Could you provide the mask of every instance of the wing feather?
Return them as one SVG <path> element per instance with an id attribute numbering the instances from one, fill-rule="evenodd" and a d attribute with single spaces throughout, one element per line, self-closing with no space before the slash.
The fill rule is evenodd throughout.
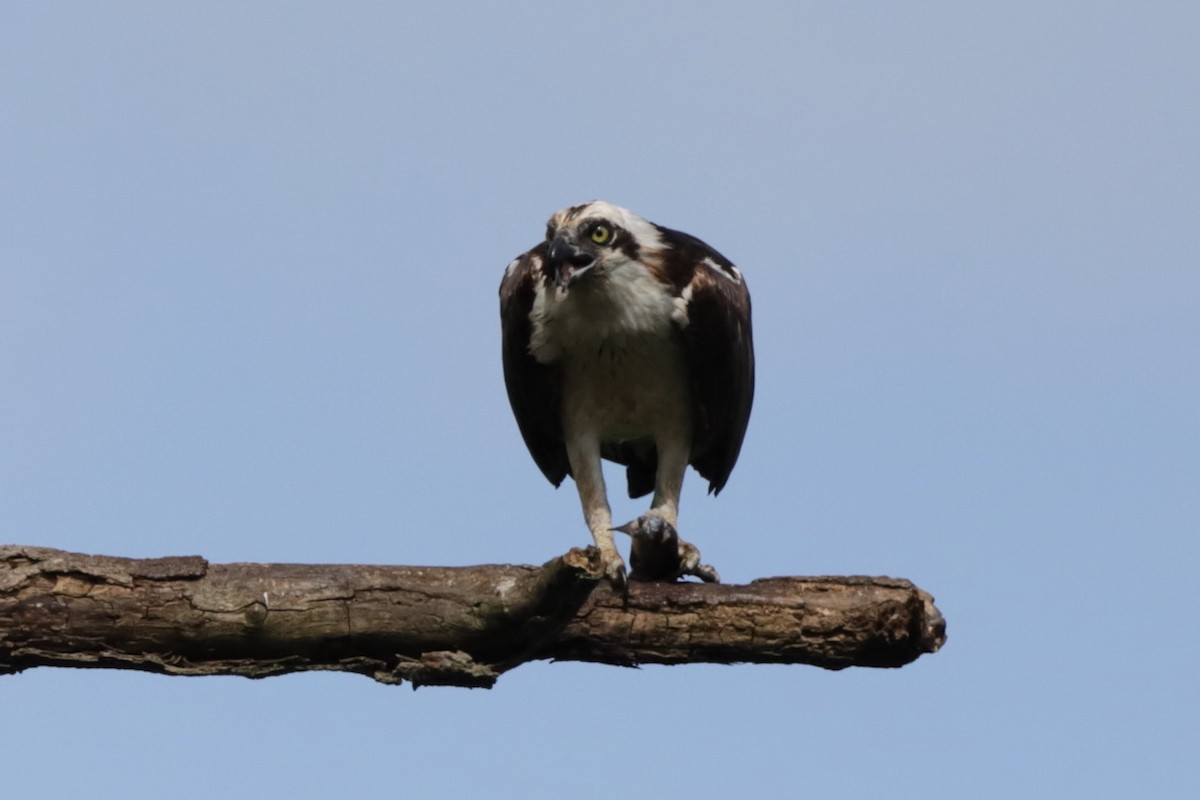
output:
<path id="1" fill-rule="evenodd" d="M 750 296 L 742 275 L 730 261 L 710 246 L 690 235 L 662 228 L 663 240 L 672 246 L 662 262 L 666 276 L 685 300 L 687 322 L 681 330 L 693 399 L 693 439 L 690 463 L 709 483 L 709 492 L 717 495 L 725 485 L 738 458 L 748 424 L 754 393 L 755 369 L 752 336 Z"/>
<path id="2" fill-rule="evenodd" d="M 503 369 L 508 396 L 523 439 L 534 461 L 548 480 L 556 487 L 571 473 L 562 430 L 560 385 L 556 367 L 538 363 L 529 350 L 532 327 L 530 316 L 547 248 L 543 243 L 516 258 L 506 271 L 499 290 L 501 316 Z"/>

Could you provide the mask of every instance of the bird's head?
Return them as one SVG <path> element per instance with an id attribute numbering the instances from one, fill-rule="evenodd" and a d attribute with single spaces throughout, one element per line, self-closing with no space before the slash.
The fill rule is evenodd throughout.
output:
<path id="1" fill-rule="evenodd" d="M 561 297 L 572 288 L 601 281 L 614 270 L 635 261 L 661 243 L 657 226 L 625 209 L 599 200 L 557 211 L 547 223 L 546 276 Z"/>

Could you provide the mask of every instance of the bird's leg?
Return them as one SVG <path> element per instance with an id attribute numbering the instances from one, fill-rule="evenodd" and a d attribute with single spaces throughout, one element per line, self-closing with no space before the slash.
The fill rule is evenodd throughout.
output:
<path id="1" fill-rule="evenodd" d="M 686 442 L 675 443 L 659 441 L 657 445 L 658 457 L 654 494 L 650 513 L 659 516 L 673 526 L 677 526 L 678 509 L 690 449 Z"/>
<path id="2" fill-rule="evenodd" d="M 607 499 L 605 483 L 602 471 L 599 445 L 597 441 L 577 441 L 575 445 L 567 445 L 568 455 L 585 519 L 600 554 L 605 576 L 618 591 L 626 590 L 626 574 L 625 565 L 615 545 L 612 533 L 611 511 Z"/>
<path id="3" fill-rule="evenodd" d="M 658 468 L 656 474 L 656 486 L 650 515 L 658 514 L 673 527 L 677 526 L 678 510 L 682 487 L 690 453 L 690 440 L 682 436 L 669 441 L 660 440 L 657 445 L 658 451 Z M 675 548 L 678 564 L 677 577 L 694 575 L 707 582 L 719 582 L 719 577 L 715 569 L 709 565 L 700 564 L 700 550 L 676 534 Z"/>
<path id="4" fill-rule="evenodd" d="M 674 446 L 659 441 L 655 492 L 651 508 L 647 513 L 628 523 L 613 529 L 629 534 L 632 539 L 630 562 L 633 568 L 630 579 L 646 581 L 673 581 L 688 575 L 693 575 L 707 582 L 719 582 L 719 577 L 713 566 L 701 564 L 699 549 L 678 536 L 676 528 L 680 495 L 688 458 L 687 445 Z"/>

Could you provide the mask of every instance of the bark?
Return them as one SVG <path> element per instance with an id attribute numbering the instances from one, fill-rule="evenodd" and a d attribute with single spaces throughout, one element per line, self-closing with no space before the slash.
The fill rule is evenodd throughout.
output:
<path id="1" fill-rule="evenodd" d="M 801 663 L 837 670 L 849 666 L 898 667 L 939 649 L 945 639 L 945 624 L 929 595 L 903 579 L 859 577 L 791 577 L 760 579 L 745 585 L 682 583 L 632 583 L 626 598 L 604 583 L 594 550 L 573 550 L 539 567 L 512 565 L 446 567 L 270 564 L 211 564 L 197 556 L 138 559 L 83 555 L 40 547 L 0 546 L 0 675 L 38 666 L 126 668 L 181 675 L 235 674 L 255 678 L 306 670 L 339 670 L 367 675 L 380 682 L 488 687 L 506 670 L 536 659 L 588 661 L 620 665 L 697 663 Z"/>

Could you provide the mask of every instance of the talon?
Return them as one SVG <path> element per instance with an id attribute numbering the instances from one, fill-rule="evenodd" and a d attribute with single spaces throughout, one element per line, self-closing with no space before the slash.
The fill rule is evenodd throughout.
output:
<path id="1" fill-rule="evenodd" d="M 624 563 L 618 564 L 615 569 L 607 571 L 606 576 L 615 591 L 627 596 L 628 592 L 628 580 Z"/>
<path id="2" fill-rule="evenodd" d="M 677 550 L 679 563 L 678 568 L 679 575 L 695 574 L 695 570 L 700 564 L 700 553 L 698 548 L 691 544 L 682 540 L 679 541 Z"/>
<path id="3" fill-rule="evenodd" d="M 678 577 L 692 575 L 705 582 L 720 583 L 718 572 L 710 565 L 700 563 L 700 552 L 698 548 L 687 542 L 680 540 L 678 545 L 679 561 Z"/>
<path id="4" fill-rule="evenodd" d="M 625 564 L 618 553 L 614 553 L 603 557 L 604 577 L 610 584 L 614 591 L 627 597 L 628 593 L 628 584 Z"/>

